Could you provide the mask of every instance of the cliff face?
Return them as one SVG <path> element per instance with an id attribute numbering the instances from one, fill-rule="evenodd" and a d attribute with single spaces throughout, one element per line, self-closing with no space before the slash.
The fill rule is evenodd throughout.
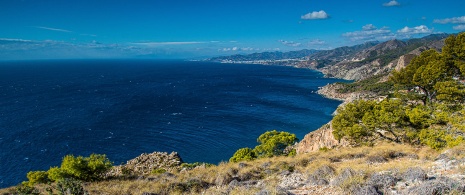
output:
<path id="1" fill-rule="evenodd" d="M 312 152 L 317 151 L 321 148 L 327 148 L 331 149 L 331 148 L 348 146 L 349 144 L 347 141 L 343 140 L 339 141 L 335 139 L 332 133 L 333 131 L 331 124 L 332 123 L 328 123 L 328 124 L 322 126 L 321 128 L 306 135 L 302 141 L 297 144 L 296 150 L 298 154 L 300 154 Z"/>

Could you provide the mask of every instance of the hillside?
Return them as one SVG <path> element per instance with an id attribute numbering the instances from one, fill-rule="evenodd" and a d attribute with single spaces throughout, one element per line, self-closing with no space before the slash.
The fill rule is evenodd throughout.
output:
<path id="1" fill-rule="evenodd" d="M 391 40 L 384 42 L 368 42 L 360 45 L 339 47 L 335 49 L 319 51 L 315 50 L 305 50 L 286 52 L 271 52 L 257 53 L 246 55 L 241 55 L 225 56 L 208 59 L 206 60 L 210 61 L 228 63 L 254 63 L 270 65 L 290 65 L 301 68 L 308 68 L 318 70 L 325 74 L 328 77 L 334 77 L 349 80 L 361 80 L 376 75 L 386 74 L 397 67 L 407 65 L 412 57 L 419 54 L 423 51 L 430 49 L 434 49 L 439 51 L 444 44 L 444 40 L 449 34 L 436 34 L 420 38 L 405 40 Z"/>
<path id="2" fill-rule="evenodd" d="M 148 195 L 157 194 L 358 194 L 465 194 L 465 188 L 465 119 L 465 49 L 465 32 L 456 36 L 449 36 L 445 41 L 440 35 L 407 41 L 393 40 L 375 45 L 347 55 L 369 61 L 383 62 L 384 57 L 397 56 L 395 60 L 387 60 L 388 64 L 379 64 L 375 67 L 386 67 L 386 74 L 378 74 L 374 71 L 365 71 L 357 82 L 346 84 L 337 83 L 323 87 L 319 92 L 329 97 L 344 100 L 330 123 L 308 134 L 297 144 L 295 135 L 285 132 L 270 131 L 263 134 L 257 139 L 258 145 L 254 148 L 240 148 L 229 161 L 216 165 L 201 163 L 184 163 L 176 152 L 170 154 L 157 152 L 141 155 L 120 166 L 113 166 L 103 154 L 86 157 L 65 156 L 60 167 L 53 167 L 46 171 L 32 171 L 27 174 L 29 181 L 15 187 L 0 190 L 1 194 L 140 194 Z M 353 67 L 349 61 L 344 65 L 337 62 L 323 67 L 329 69 L 334 66 L 345 68 Z M 368 64 L 358 63 L 360 69 L 367 69 Z M 378 57 L 373 59 L 375 51 Z"/>
<path id="3" fill-rule="evenodd" d="M 309 50 L 305 49 L 303 50 L 296 51 L 282 52 L 279 51 L 271 52 L 255 53 L 246 55 L 236 54 L 238 55 L 216 57 L 208 59 L 210 61 L 218 62 L 239 61 L 251 61 L 270 60 L 274 60 L 295 59 L 300 59 L 305 58 L 310 55 L 316 52 L 318 52 L 318 50 Z"/>

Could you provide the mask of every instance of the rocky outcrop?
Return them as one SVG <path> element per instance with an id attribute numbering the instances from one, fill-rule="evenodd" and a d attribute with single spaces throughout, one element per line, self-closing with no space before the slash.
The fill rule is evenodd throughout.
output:
<path id="1" fill-rule="evenodd" d="M 296 149 L 297 153 L 299 154 L 312 152 L 321 150 L 319 149 L 322 148 L 327 148 L 331 149 L 331 148 L 348 146 L 349 144 L 347 141 L 343 140 L 339 141 L 335 139 L 332 133 L 333 131 L 331 124 L 330 122 L 319 129 L 308 134 L 297 144 Z"/>
<path id="2" fill-rule="evenodd" d="M 128 174 L 144 175 L 149 174 L 153 171 L 157 169 L 163 169 L 167 171 L 174 169 L 178 169 L 183 162 L 180 156 L 175 151 L 169 154 L 165 152 L 155 152 L 151 153 L 144 153 L 137 157 L 126 162 L 126 164 L 119 166 L 114 166 L 111 171 L 107 175 L 108 177 L 113 176 L 118 176 Z"/>

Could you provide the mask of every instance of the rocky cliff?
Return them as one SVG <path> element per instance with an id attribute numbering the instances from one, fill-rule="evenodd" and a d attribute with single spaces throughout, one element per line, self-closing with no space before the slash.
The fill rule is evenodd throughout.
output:
<path id="1" fill-rule="evenodd" d="M 324 148 L 331 149 L 337 147 L 341 147 L 350 145 L 347 141 L 343 140 L 339 141 L 335 139 L 332 133 L 333 129 L 332 128 L 331 123 L 329 123 L 324 125 L 319 129 L 306 135 L 302 141 L 297 144 L 296 149 L 297 153 L 300 154 L 312 152 L 317 151 Z"/>

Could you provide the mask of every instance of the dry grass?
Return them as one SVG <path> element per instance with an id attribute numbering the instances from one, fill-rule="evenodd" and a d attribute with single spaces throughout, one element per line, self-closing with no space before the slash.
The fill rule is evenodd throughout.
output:
<path id="1" fill-rule="evenodd" d="M 314 174 L 316 170 L 324 166 L 329 166 L 335 170 L 335 174 L 327 177 L 333 177 L 342 173 L 344 169 L 351 168 L 356 172 L 365 175 L 386 171 L 393 171 L 401 173 L 411 167 L 427 168 L 432 166 L 432 161 L 441 153 L 435 150 L 391 143 L 380 143 L 373 147 L 343 148 L 300 155 L 293 157 L 277 157 L 239 163 L 229 163 L 223 162 L 216 166 L 208 167 L 198 167 L 192 170 L 176 171 L 169 173 L 145 175 L 141 177 L 125 178 L 99 182 L 87 183 L 83 187 L 91 194 L 140 194 L 144 193 L 169 194 L 254 194 L 264 190 L 271 194 L 278 194 L 277 187 L 280 182 L 280 174 L 298 172 L 307 175 Z M 463 158 L 465 154 L 465 145 L 461 145 L 449 150 L 448 155 L 452 157 Z M 341 189 L 356 183 L 364 183 L 364 176 L 354 177 L 342 184 Z M 387 162 L 379 163 L 370 163 L 366 161 L 370 157 L 381 157 L 387 159 Z M 14 191 L 14 188 L 0 190 L 0 194 L 8 194 Z M 237 181 L 234 185 L 230 184 L 233 180 Z M 44 192 L 45 187 L 38 187 Z M 238 182 L 242 182 L 239 186 Z"/>

